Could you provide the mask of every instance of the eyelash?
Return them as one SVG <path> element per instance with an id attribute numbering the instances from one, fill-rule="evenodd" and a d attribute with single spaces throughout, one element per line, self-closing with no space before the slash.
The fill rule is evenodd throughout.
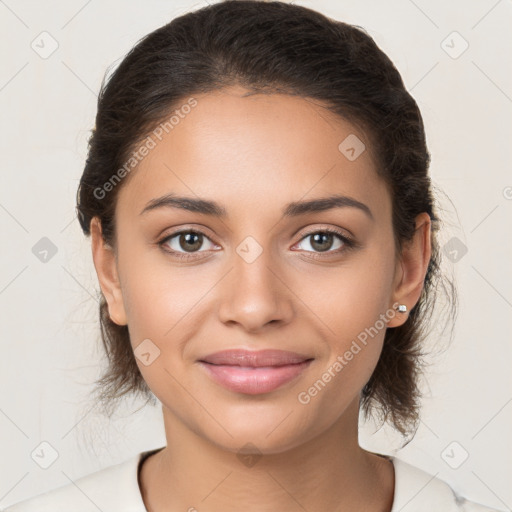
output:
<path id="1" fill-rule="evenodd" d="M 318 229 L 305 233 L 299 241 L 298 243 L 302 242 L 303 240 L 312 235 L 320 233 L 325 234 L 332 234 L 337 236 L 343 243 L 343 247 L 335 251 L 317 252 L 312 252 L 318 256 L 312 256 L 313 259 L 323 258 L 323 254 L 331 255 L 340 253 L 357 247 L 357 243 L 343 234 L 342 232 L 334 228 L 325 228 L 323 229 Z M 196 259 L 195 253 L 184 253 L 164 248 L 164 245 L 170 240 L 181 234 L 195 234 L 202 235 L 209 240 L 209 237 L 204 233 L 197 230 L 189 229 L 175 232 L 169 235 L 167 235 L 157 243 L 163 250 L 179 260 L 186 261 Z M 309 253 L 313 251 L 305 251 Z"/>

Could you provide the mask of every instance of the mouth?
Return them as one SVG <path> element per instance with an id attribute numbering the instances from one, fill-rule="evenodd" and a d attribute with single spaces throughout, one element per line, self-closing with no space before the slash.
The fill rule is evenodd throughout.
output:
<path id="1" fill-rule="evenodd" d="M 252 351 L 244 349 L 229 349 L 207 355 L 199 361 L 217 365 L 253 367 L 280 366 L 300 363 L 313 358 L 294 352 L 279 350 L 270 349 L 257 351 Z"/>
<path id="2" fill-rule="evenodd" d="M 243 350 L 228 350 L 209 355 L 199 361 L 200 365 L 213 381 L 232 391 L 252 395 L 268 393 L 295 379 L 305 371 L 314 359 L 297 353 L 278 350 L 250 351 Z"/>

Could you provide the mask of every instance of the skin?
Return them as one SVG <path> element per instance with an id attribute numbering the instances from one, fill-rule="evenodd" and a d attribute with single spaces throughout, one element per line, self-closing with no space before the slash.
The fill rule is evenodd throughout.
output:
<path id="1" fill-rule="evenodd" d="M 97 275 L 113 321 L 128 326 L 133 349 L 147 338 L 160 350 L 160 356 L 147 366 L 136 360 L 143 377 L 162 405 L 167 447 L 147 459 L 140 472 L 141 493 L 148 510 L 238 511 L 391 510 L 394 490 L 393 463 L 361 448 L 358 443 L 358 406 L 360 393 L 377 364 L 385 332 L 385 327 L 307 404 L 299 403 L 297 394 L 310 388 L 359 335 L 397 302 L 411 309 L 419 299 L 431 253 L 429 216 L 425 213 L 417 216 L 415 236 L 399 257 L 395 251 L 391 218 L 391 200 L 384 182 L 378 177 L 365 134 L 311 100 L 280 94 L 246 96 L 241 86 L 195 96 L 199 104 L 156 146 L 122 185 L 116 207 L 116 250 L 103 243 L 100 222 L 92 220 L 92 252 Z M 225 348 L 277 348 L 309 355 L 315 360 L 299 377 L 272 392 L 258 395 L 237 394 L 211 381 L 196 359 Z M 149 201 L 169 192 L 218 202 L 228 211 L 225 219 L 165 206 L 139 215 Z M 355 207 L 338 208 L 287 218 L 281 212 L 288 202 L 326 197 L 335 193 L 354 198 L 370 207 L 373 219 Z M 159 247 L 162 238 L 193 227 L 206 235 L 187 263 L 179 260 L 164 249 L 190 255 L 177 235 Z M 310 234 L 334 227 L 358 242 L 356 248 L 348 249 L 336 235 L 319 250 Z M 356 134 L 368 147 L 355 161 L 348 160 L 337 147 L 349 134 Z M 255 239 L 263 251 L 249 264 L 235 250 L 248 235 Z M 236 453 L 249 442 L 260 457 L 252 467 L 243 463 Z M 386 328 L 396 327 L 407 321 L 407 314 L 394 314 Z"/>

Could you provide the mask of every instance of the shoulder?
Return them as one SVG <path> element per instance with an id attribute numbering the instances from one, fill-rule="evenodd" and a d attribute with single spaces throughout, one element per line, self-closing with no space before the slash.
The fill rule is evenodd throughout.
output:
<path id="1" fill-rule="evenodd" d="M 104 468 L 98 471 L 82 477 L 64 486 L 20 502 L 7 508 L 3 512 L 68 512 L 72 510 L 76 512 L 112 512 L 122 510 L 126 512 L 146 512 L 140 492 L 137 480 L 137 472 L 138 464 L 143 452 L 121 463 Z"/>
<path id="2" fill-rule="evenodd" d="M 395 470 L 395 496 L 391 512 L 430 512 L 434 511 L 439 512 L 498 512 L 497 510 L 468 500 L 456 494 L 454 490 L 444 481 L 426 472 L 399 459 L 391 457 Z"/>

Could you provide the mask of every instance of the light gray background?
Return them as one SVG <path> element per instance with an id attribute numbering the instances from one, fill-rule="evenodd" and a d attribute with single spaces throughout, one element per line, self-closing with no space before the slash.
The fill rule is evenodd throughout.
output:
<path id="1" fill-rule="evenodd" d="M 96 293 L 98 287 L 90 253 L 90 242 L 82 236 L 74 211 L 76 190 L 86 156 L 86 142 L 94 122 L 97 92 L 104 72 L 113 63 L 117 64 L 138 39 L 180 14 L 204 4 L 193 1 L 46 1 L 0 0 L 0 26 L 3 38 L 0 77 L 0 106 L 2 117 L 0 191 L 1 261 L 0 270 L 1 388 L 0 417 L 1 446 L 0 507 L 70 482 L 97 469 L 125 460 L 140 451 L 165 445 L 160 408 L 140 408 L 141 403 L 129 400 L 110 425 L 94 411 L 86 396 L 99 373 L 102 353 L 99 344 Z M 432 160 L 431 173 L 434 181 L 451 200 L 443 199 L 447 224 L 442 236 L 445 243 L 456 236 L 458 248 L 444 268 L 457 276 L 461 302 L 453 343 L 448 350 L 435 358 L 427 373 L 422 423 L 414 440 L 401 451 L 399 438 L 388 428 L 361 427 L 361 444 L 377 452 L 391 453 L 448 481 L 460 494 L 505 511 L 512 507 L 511 469 L 512 386 L 510 381 L 512 296 L 512 179 L 510 163 L 512 139 L 512 81 L 510 59 L 512 44 L 512 3 L 508 0 L 456 1 L 396 0 L 383 2 L 366 0 L 340 1 L 296 1 L 335 18 L 364 27 L 395 63 L 423 113 Z M 59 455 L 53 464 L 43 470 L 30 456 L 47 441 Z M 58 252 L 43 263 L 31 250 L 45 236 L 55 245 Z M 427 342 L 434 348 L 444 346 L 448 338 L 437 332 Z M 49 56 L 43 54 L 58 42 L 58 48 Z M 456 469 L 452 468 L 468 453 L 468 458 Z"/>

